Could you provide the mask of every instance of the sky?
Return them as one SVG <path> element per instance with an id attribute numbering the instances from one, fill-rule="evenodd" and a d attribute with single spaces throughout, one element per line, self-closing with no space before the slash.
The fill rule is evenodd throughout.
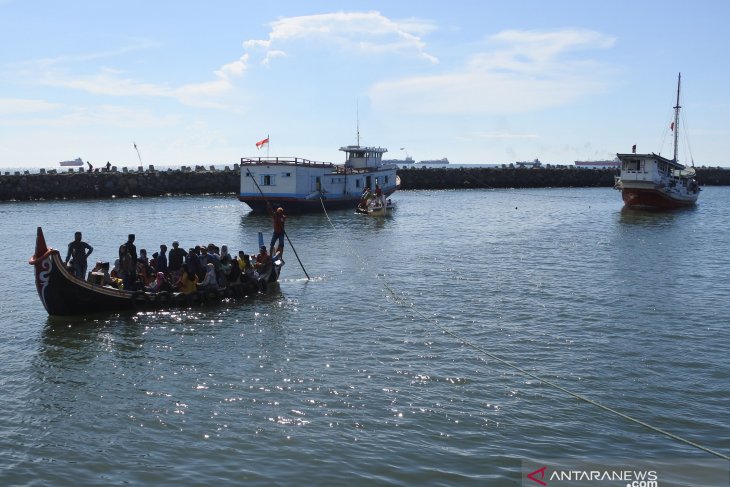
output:
<path id="1" fill-rule="evenodd" d="M 57 167 L 59 161 L 74 159 L 121 166 L 156 165 L 234 164 L 242 157 L 288 156 L 328 162 L 344 161 L 340 147 L 358 143 L 387 148 L 386 158 L 423 160 L 444 158 L 460 164 L 506 164 L 538 158 L 545 164 L 571 164 L 576 160 L 614 159 L 616 152 L 653 152 L 672 157 L 672 124 L 678 75 L 682 74 L 679 162 L 711 166 L 730 166 L 730 52 L 730 1 L 679 1 L 494 0 L 280 1 L 55 1 L 0 0 L 0 167 Z M 257 150 L 256 142 L 269 136 L 269 145 Z"/>

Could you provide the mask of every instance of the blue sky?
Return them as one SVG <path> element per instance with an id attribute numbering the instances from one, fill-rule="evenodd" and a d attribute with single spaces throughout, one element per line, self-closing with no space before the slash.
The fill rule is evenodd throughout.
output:
<path id="1" fill-rule="evenodd" d="M 433 159 L 447 157 L 454 163 L 499 164 L 538 158 L 545 163 L 570 164 L 575 160 L 609 159 L 637 144 L 638 152 L 658 152 L 671 157 L 671 124 L 678 71 L 682 73 L 682 101 L 684 126 L 680 125 L 680 162 L 729 166 L 730 88 L 730 2 L 726 1 L 446 1 L 186 1 L 40 1 L 0 0 L 0 41 L 5 47 L 0 55 L 0 167 L 55 167 L 58 161 L 79 157 L 92 162 L 137 166 L 136 141 L 145 165 L 231 164 L 245 156 L 266 155 L 266 149 L 257 152 L 255 142 L 270 135 L 269 154 L 341 162 L 340 146 L 355 143 L 358 117 L 361 144 L 386 147 L 391 158 Z"/>

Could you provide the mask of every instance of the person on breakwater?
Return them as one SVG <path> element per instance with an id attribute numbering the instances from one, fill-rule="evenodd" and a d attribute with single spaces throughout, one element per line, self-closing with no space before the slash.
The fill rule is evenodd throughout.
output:
<path id="1" fill-rule="evenodd" d="M 284 213 L 283 207 L 278 207 L 276 211 L 272 215 L 274 229 L 270 245 L 269 255 L 274 255 L 275 244 L 278 240 L 278 247 L 276 247 L 279 253 L 283 253 L 285 230 L 285 221 L 287 217 Z"/>
<path id="2" fill-rule="evenodd" d="M 65 260 L 65 264 L 68 264 L 70 258 L 72 258 L 71 264 L 75 277 L 82 279 L 86 279 L 87 262 L 87 258 L 93 251 L 93 247 L 82 241 L 82 233 L 78 230 L 74 235 L 74 241 L 69 243 L 67 255 Z"/>

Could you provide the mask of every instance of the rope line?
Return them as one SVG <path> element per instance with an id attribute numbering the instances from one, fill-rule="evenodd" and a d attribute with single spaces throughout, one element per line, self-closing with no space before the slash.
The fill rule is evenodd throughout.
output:
<path id="1" fill-rule="evenodd" d="M 407 301 L 396 292 L 383 276 L 376 273 L 375 275 L 397 304 L 410 309 L 419 316 L 464 345 L 524 375 L 569 395 L 576 399 L 587 403 L 660 434 L 730 462 L 730 456 L 724 454 L 677 435 L 628 415 L 580 394 L 574 392 L 556 383 L 541 377 L 500 357 L 478 345 L 472 343 L 465 338 L 443 326 L 416 308 L 414 303 Z M 366 263 L 363 257 L 345 240 L 347 248 L 360 262 L 363 267 Z M 320 199 L 326 217 L 333 230 L 337 229 L 328 215 L 321 197 Z"/>

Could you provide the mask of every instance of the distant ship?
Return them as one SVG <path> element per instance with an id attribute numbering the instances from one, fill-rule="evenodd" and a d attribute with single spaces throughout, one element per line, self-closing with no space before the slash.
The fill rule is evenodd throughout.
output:
<path id="1" fill-rule="evenodd" d="M 542 163 L 537 158 L 532 161 L 521 161 L 515 162 L 515 165 L 520 168 L 524 168 L 528 167 L 533 168 L 538 168 L 542 166 Z"/>
<path id="2" fill-rule="evenodd" d="M 413 158 L 407 155 L 405 159 L 383 159 L 382 162 L 384 164 L 396 164 L 400 165 L 403 164 L 414 164 L 415 162 Z"/>
<path id="3" fill-rule="evenodd" d="M 444 157 L 444 158 L 436 160 L 425 160 L 417 162 L 417 164 L 449 164 L 448 158 Z"/>
<path id="4" fill-rule="evenodd" d="M 77 159 L 70 161 L 63 161 L 59 162 L 59 165 L 64 167 L 69 166 L 83 166 L 83 162 L 81 158 L 77 158 Z"/>
<path id="5" fill-rule="evenodd" d="M 616 158 L 612 160 L 588 161 L 575 161 L 575 166 L 579 167 L 588 168 L 617 168 L 621 166 L 620 159 Z"/>

